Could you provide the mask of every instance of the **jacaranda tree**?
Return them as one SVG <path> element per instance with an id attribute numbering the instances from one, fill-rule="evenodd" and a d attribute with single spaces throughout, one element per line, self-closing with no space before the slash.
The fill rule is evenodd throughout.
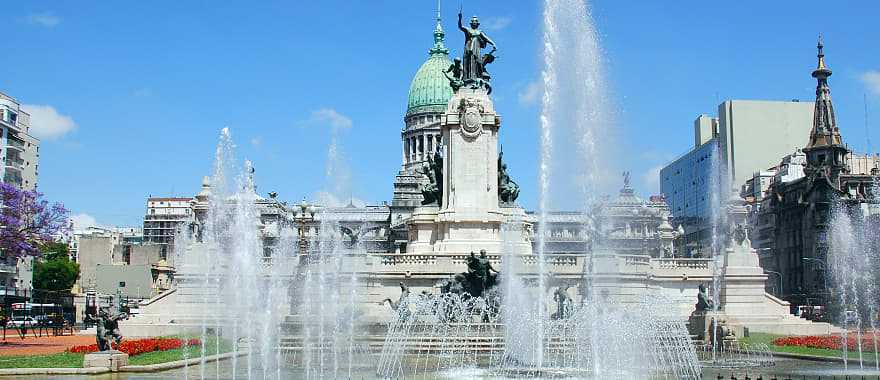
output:
<path id="1" fill-rule="evenodd" d="M 40 247 L 52 241 L 54 235 L 69 231 L 68 212 L 61 203 L 49 203 L 39 192 L 20 189 L 16 186 L 0 182 L 0 200 L 2 204 L 0 208 L 0 249 L 4 255 L 13 257 L 36 256 L 40 255 Z"/>

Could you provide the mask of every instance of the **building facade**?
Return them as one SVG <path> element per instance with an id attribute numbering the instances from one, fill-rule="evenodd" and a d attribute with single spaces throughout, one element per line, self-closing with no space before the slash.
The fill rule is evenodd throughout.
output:
<path id="1" fill-rule="evenodd" d="M 2 160 L 0 167 L 0 180 L 25 190 L 36 190 L 38 182 L 39 140 L 30 134 L 31 123 L 29 114 L 23 110 L 19 102 L 6 94 L 0 92 L 0 156 Z M 18 259 L 9 257 L 0 259 L 0 293 L 6 300 L 22 299 L 32 290 L 33 258 Z"/>
<path id="2" fill-rule="evenodd" d="M 0 127 L 2 134 L 2 156 L 4 164 L 2 166 L 2 176 L 3 182 L 15 185 L 25 190 L 36 190 L 38 181 L 39 140 L 30 134 L 30 115 L 22 109 L 19 103 L 12 97 L 0 92 Z"/>
<path id="3" fill-rule="evenodd" d="M 712 137 L 660 170 L 661 189 L 674 219 L 673 224 L 683 227 L 684 233 L 681 239 L 677 241 L 676 251 L 686 256 L 707 256 L 710 248 L 712 220 L 718 216 L 713 214 L 717 209 L 712 207 L 720 202 L 717 197 L 719 186 L 719 177 L 718 173 L 720 160 L 719 141 L 717 137 Z M 697 138 L 696 141 L 703 141 L 705 138 Z M 700 117 L 695 124 L 699 125 Z"/>
<path id="4" fill-rule="evenodd" d="M 169 253 L 173 252 L 175 235 L 177 234 L 180 227 L 192 221 L 194 217 L 193 206 L 193 198 L 187 197 L 151 197 L 147 199 L 147 207 L 143 227 L 143 238 L 145 243 L 157 244 L 161 246 L 161 255 L 162 259 L 168 259 Z"/>
<path id="5" fill-rule="evenodd" d="M 420 205 L 423 199 L 421 188 L 428 180 L 418 172 L 443 144 L 440 126 L 441 117 L 453 93 L 444 74 L 452 63 L 449 57 L 449 52 L 444 43 L 445 35 L 438 12 L 433 37 L 434 44 L 428 51 L 428 57 L 416 73 L 411 83 L 407 99 L 407 107 L 404 116 L 404 125 L 401 131 L 402 165 L 394 180 L 392 201 L 390 205 L 393 247 L 396 252 L 405 252 L 408 238 L 405 223 L 412 215 L 413 210 Z"/>
<path id="6" fill-rule="evenodd" d="M 720 218 L 718 210 L 731 189 L 739 189 L 745 181 L 752 178 L 755 172 L 765 171 L 778 163 L 779 157 L 803 147 L 814 110 L 810 103 L 795 101 L 728 100 L 718 105 L 718 119 L 702 114 L 694 121 L 694 147 L 663 168 L 660 173 L 661 192 L 665 195 L 674 217 L 674 223 L 684 226 L 685 234 L 679 244 L 681 249 L 693 256 L 706 256 L 711 249 L 713 220 Z"/>
<path id="7" fill-rule="evenodd" d="M 770 266 L 780 273 L 782 278 L 781 296 L 796 305 L 819 304 L 827 301 L 828 291 L 825 287 L 825 274 L 832 210 L 835 204 L 865 204 L 871 198 L 876 176 L 880 167 L 876 156 L 856 156 L 844 143 L 837 123 L 828 83 L 831 72 L 824 59 L 823 45 L 820 40 L 818 47 L 818 65 L 811 75 L 817 80 L 815 109 L 807 142 L 800 153 L 787 157 L 782 163 L 767 192 L 765 207 L 760 213 L 768 218 L 764 224 L 773 226 L 767 229 L 776 245 L 768 248 L 773 255 L 765 260 L 771 262 Z"/>

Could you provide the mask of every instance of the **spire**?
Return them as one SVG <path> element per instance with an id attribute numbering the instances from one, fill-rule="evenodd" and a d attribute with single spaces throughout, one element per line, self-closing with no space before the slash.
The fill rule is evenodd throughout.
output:
<path id="1" fill-rule="evenodd" d="M 832 71 L 827 66 L 825 62 L 824 46 L 820 35 L 818 40 L 817 47 L 818 52 L 817 56 L 818 60 L 817 67 L 812 73 L 812 77 L 817 79 L 816 97 L 814 109 L 814 115 L 813 126 L 810 137 L 810 141 L 807 147 L 809 149 L 825 146 L 838 145 L 842 145 L 842 139 L 836 124 L 836 120 L 828 83 L 828 77 L 832 76 Z"/>
<path id="2" fill-rule="evenodd" d="M 441 19 L 440 4 L 440 0 L 437 1 L 436 25 L 435 29 L 433 33 L 434 39 L 434 46 L 429 50 L 429 54 L 433 55 L 440 54 L 447 55 L 449 51 L 444 44 L 444 40 L 445 34 L 442 27 Z"/>

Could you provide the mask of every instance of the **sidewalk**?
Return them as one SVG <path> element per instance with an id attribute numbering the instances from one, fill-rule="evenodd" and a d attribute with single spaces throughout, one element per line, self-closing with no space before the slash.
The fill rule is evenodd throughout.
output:
<path id="1" fill-rule="evenodd" d="M 77 345 L 87 345 L 96 343 L 96 339 L 94 335 L 77 335 L 32 337 L 32 335 L 28 335 L 23 339 L 14 331 L 8 329 L 5 343 L 0 340 L 0 356 L 10 356 L 33 355 L 50 354 L 64 352 L 67 348 Z M 2 332 L 0 332 L 0 339 L 2 339 Z"/>

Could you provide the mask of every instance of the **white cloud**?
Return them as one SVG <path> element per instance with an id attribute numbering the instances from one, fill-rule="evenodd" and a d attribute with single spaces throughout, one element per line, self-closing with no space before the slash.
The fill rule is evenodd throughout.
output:
<path id="1" fill-rule="evenodd" d="M 95 218 L 90 215 L 84 213 L 75 214 L 69 217 L 73 225 L 74 232 L 82 231 L 90 227 L 99 227 L 99 226 Z"/>
<path id="2" fill-rule="evenodd" d="M 646 190 L 652 193 L 660 193 L 660 172 L 665 165 L 658 165 L 651 168 L 644 174 L 643 181 L 647 187 Z"/>
<path id="3" fill-rule="evenodd" d="M 871 92 L 876 95 L 880 95 L 880 71 L 876 70 L 871 70 L 862 74 L 860 78 L 867 88 Z"/>
<path id="4" fill-rule="evenodd" d="M 257 136 L 250 139 L 250 142 L 253 147 L 259 147 L 261 146 L 263 141 L 262 137 L 258 136 Z"/>
<path id="5" fill-rule="evenodd" d="M 322 206 L 331 207 L 344 207 L 350 204 L 352 204 L 357 207 L 362 207 L 366 206 L 366 202 L 360 199 L 353 197 L 341 198 L 329 192 L 324 191 L 320 191 L 315 194 L 316 199 L 315 203 Z"/>
<path id="6" fill-rule="evenodd" d="M 523 105 L 532 105 L 537 104 L 543 94 L 543 82 L 537 80 L 527 84 L 526 86 L 519 91 L 518 96 L 519 103 Z"/>
<path id="7" fill-rule="evenodd" d="M 512 20 L 510 17 L 500 17 L 490 17 L 480 23 L 482 28 L 488 31 L 498 31 L 507 28 L 511 24 Z"/>
<path id="8" fill-rule="evenodd" d="M 331 108 L 323 108 L 312 112 L 312 120 L 313 122 L 329 124 L 334 131 L 345 130 L 350 129 L 353 124 L 352 120 L 348 117 Z"/>
<path id="9" fill-rule="evenodd" d="M 51 28 L 57 26 L 61 21 L 61 19 L 50 12 L 44 12 L 42 13 L 33 13 L 28 15 L 26 19 L 28 23 L 45 27 Z"/>
<path id="10" fill-rule="evenodd" d="M 59 114 L 54 107 L 47 105 L 34 105 L 26 104 L 22 106 L 25 111 L 31 115 L 31 121 L 30 134 L 42 139 L 55 139 L 60 137 L 77 128 L 76 123 L 68 116 Z"/>

